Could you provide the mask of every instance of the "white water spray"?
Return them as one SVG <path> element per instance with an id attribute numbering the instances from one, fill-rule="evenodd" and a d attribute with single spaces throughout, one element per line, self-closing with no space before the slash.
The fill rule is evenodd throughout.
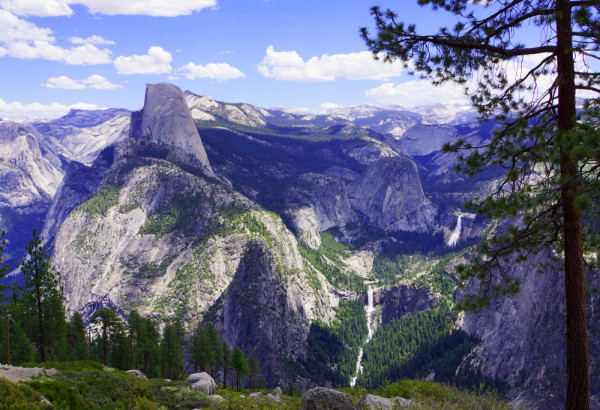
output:
<path id="1" fill-rule="evenodd" d="M 446 244 L 448 245 L 446 246 L 452 247 L 456 246 L 460 237 L 462 225 L 461 218 L 462 220 L 462 215 L 459 215 L 458 218 L 456 226 L 452 234 L 448 240 Z"/>
<path id="2" fill-rule="evenodd" d="M 372 326 L 372 316 L 374 311 L 373 302 L 373 289 L 368 288 L 367 295 L 367 306 L 365 306 L 365 312 L 367 321 L 368 331 L 368 335 L 366 341 L 360 346 L 359 353 L 356 366 L 356 375 L 352 379 L 350 384 L 353 388 L 356 384 L 359 373 L 362 372 L 362 360 L 364 349 L 363 351 L 364 345 L 370 341 L 374 333 Z"/>

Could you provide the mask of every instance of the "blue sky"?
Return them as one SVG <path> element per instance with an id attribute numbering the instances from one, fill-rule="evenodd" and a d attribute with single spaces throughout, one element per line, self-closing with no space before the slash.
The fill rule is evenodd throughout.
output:
<path id="1" fill-rule="evenodd" d="M 138 110 L 143 104 L 145 84 L 168 81 L 197 94 L 228 102 L 245 102 L 267 108 L 279 106 L 321 112 L 336 105 L 395 104 L 408 106 L 462 101 L 461 89 L 452 85 L 439 89 L 408 75 L 399 64 L 386 64 L 373 61 L 358 33 L 359 27 L 373 25 L 369 9 L 374 3 L 397 10 L 403 20 L 413 22 L 424 31 L 434 31 L 442 25 L 453 24 L 446 14 L 417 6 L 416 0 L 59 0 L 0 0 L 0 118 L 8 118 L 29 115 L 53 118 L 66 113 L 70 107 L 89 108 L 119 107 Z"/>

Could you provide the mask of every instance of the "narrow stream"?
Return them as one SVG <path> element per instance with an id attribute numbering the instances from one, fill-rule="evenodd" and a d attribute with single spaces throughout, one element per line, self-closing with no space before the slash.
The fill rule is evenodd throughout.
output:
<path id="1" fill-rule="evenodd" d="M 452 247 L 456 246 L 460 237 L 462 224 L 461 220 L 462 216 L 463 215 L 459 215 L 458 218 L 456 226 L 452 234 L 448 240 L 446 244 L 448 245 L 446 246 Z"/>
<path id="2" fill-rule="evenodd" d="M 368 298 L 368 302 L 365 308 L 365 313 L 367 321 L 368 331 L 368 335 L 366 341 L 362 344 L 360 348 L 356 366 L 356 375 L 352 379 L 349 386 L 355 387 L 356 383 L 359 373 L 362 372 L 362 367 L 363 349 L 364 345 L 370 341 L 374 333 L 372 325 L 372 316 L 374 311 L 373 302 L 373 289 L 369 287 L 367 293 Z"/>

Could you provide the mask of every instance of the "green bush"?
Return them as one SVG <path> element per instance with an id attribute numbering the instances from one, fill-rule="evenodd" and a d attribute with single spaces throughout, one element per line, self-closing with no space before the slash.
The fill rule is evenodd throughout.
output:
<path id="1" fill-rule="evenodd" d="M 17 409 L 22 409 L 22 410 L 51 408 L 51 406 L 43 402 L 41 396 L 27 385 L 14 383 L 0 377 L 0 410 Z"/>
<path id="2" fill-rule="evenodd" d="M 44 363 L 34 362 L 30 362 L 22 363 L 18 366 L 25 367 L 38 367 L 47 369 L 54 368 L 61 371 L 70 371 L 77 372 L 85 370 L 103 370 L 104 366 L 100 363 L 95 361 L 87 360 L 78 360 L 76 361 L 65 361 L 61 362 L 53 361 L 48 361 Z"/>
<path id="3" fill-rule="evenodd" d="M 422 380 L 412 380 L 406 379 L 399 382 L 381 385 L 376 394 L 380 396 L 389 398 L 396 397 L 401 397 L 415 401 L 421 404 L 424 408 L 435 409 L 510 409 L 509 404 L 498 398 L 495 391 L 486 389 L 482 386 L 480 390 L 476 392 L 461 390 L 451 386 L 440 383 L 430 382 Z"/>
<path id="4" fill-rule="evenodd" d="M 54 405 L 62 409 L 81 409 L 87 407 L 85 402 L 75 389 L 68 384 L 60 381 L 45 377 L 29 382 L 29 386 L 45 397 Z"/>
<path id="5" fill-rule="evenodd" d="M 192 390 L 189 387 L 186 382 L 180 382 L 178 383 L 169 383 L 166 385 L 158 382 L 155 386 L 155 396 L 157 404 L 166 408 L 171 409 L 204 408 L 209 406 L 210 402 L 204 394 L 198 391 Z"/>

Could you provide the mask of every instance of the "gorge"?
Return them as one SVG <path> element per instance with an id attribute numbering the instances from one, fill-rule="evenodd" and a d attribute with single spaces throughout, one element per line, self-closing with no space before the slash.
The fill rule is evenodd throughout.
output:
<path id="1" fill-rule="evenodd" d="M 406 123 L 398 120 L 398 110 L 367 110 L 358 106 L 355 111 L 309 117 L 280 110 L 219 102 L 164 83 L 147 85 L 143 110 L 129 114 L 123 110 L 74 112 L 56 121 L 26 125 L 3 121 L 2 179 L 15 182 L 3 197 L 2 227 L 7 230 L 35 210 L 54 265 L 60 273 L 68 312 L 79 312 L 86 322 L 100 309 L 111 308 L 125 318 L 134 310 L 161 323 L 181 318 L 189 335 L 198 322 L 215 327 L 226 342 L 259 359 L 263 375 L 270 386 L 293 384 L 303 389 L 317 384 L 375 386 L 387 379 L 422 378 L 434 373 L 435 380 L 471 387 L 485 381 L 501 387 L 514 402 L 554 406 L 564 400 L 563 313 L 558 270 L 548 267 L 544 275 L 527 275 L 545 256 L 537 255 L 511 264 L 511 274 L 522 281 L 522 293 L 494 301 L 483 312 L 456 314 L 451 308 L 464 294 L 459 285 L 475 293 L 478 283 L 459 283 L 455 267 L 470 256 L 464 252 L 480 238 L 491 222 L 465 213 L 460 204 L 494 184 L 494 172 L 481 179 L 467 179 L 451 170 L 457 158 L 441 154 L 442 143 L 461 137 L 480 142 L 488 139 L 493 128 L 476 123 L 440 124 L 420 113 L 406 113 Z M 598 320 L 591 313 L 589 327 L 593 347 L 600 343 Z M 393 113 L 398 126 L 390 134 L 377 124 Z M 592 358 L 593 393 L 600 390 L 596 358 Z M 600 284 L 598 272 L 588 273 L 592 290 Z M 26 243 L 29 232 L 24 232 L 9 245 Z M 65 128 L 78 126 L 84 131 L 66 134 Z M 600 302 L 591 293 L 589 309 Z M 87 143 L 75 144 L 73 134 Z M 30 177 L 35 172 L 43 173 L 44 178 Z"/>

